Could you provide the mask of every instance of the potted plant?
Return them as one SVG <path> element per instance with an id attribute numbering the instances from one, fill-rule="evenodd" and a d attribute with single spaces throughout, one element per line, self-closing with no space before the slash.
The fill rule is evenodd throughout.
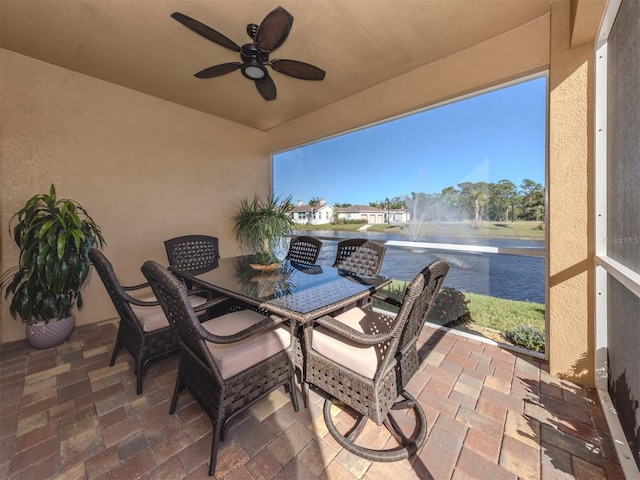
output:
<path id="1" fill-rule="evenodd" d="M 290 234 L 294 224 L 290 214 L 294 207 L 290 196 L 283 200 L 277 196 L 269 195 L 264 200 L 255 195 L 253 200 L 242 199 L 240 205 L 233 218 L 236 237 L 241 248 L 247 253 L 255 255 L 255 264 L 262 265 L 272 265 L 280 263 L 276 253 L 283 248 L 288 234 Z"/>
<path id="2" fill-rule="evenodd" d="M 62 343 L 69 337 L 75 325 L 75 317 L 71 312 L 74 306 L 83 306 L 80 289 L 87 277 L 90 265 L 89 249 L 95 245 L 102 247 L 104 242 L 100 229 L 83 207 L 73 200 L 57 198 L 53 183 L 48 194 L 35 195 L 18 211 L 11 217 L 8 228 L 20 250 L 18 265 L 4 272 L 0 278 L 0 289 L 4 289 L 5 300 L 11 295 L 10 312 L 13 317 L 26 323 L 27 341 L 36 348 L 48 348 Z"/>

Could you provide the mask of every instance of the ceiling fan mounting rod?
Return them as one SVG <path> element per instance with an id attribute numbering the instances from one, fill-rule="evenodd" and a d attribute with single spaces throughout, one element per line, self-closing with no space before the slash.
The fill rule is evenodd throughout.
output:
<path id="1" fill-rule="evenodd" d="M 258 30 L 259 26 L 256 24 L 255 24 L 252 23 L 247 25 L 247 33 L 252 40 L 254 40 Z"/>

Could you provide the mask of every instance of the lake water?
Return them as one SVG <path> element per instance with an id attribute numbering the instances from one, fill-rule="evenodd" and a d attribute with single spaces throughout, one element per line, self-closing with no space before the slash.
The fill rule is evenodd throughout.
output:
<path id="1" fill-rule="evenodd" d="M 388 245 L 381 271 L 381 275 L 407 281 L 412 280 L 419 271 L 434 260 L 445 260 L 451 268 L 443 284 L 460 290 L 498 297 L 506 299 L 545 303 L 545 261 L 543 257 L 534 257 L 514 255 L 458 252 L 417 249 L 413 250 Z M 487 238 L 478 239 L 466 238 L 421 237 L 419 241 L 435 243 L 452 243 L 470 245 L 481 245 L 499 247 L 524 248 L 529 247 L 544 248 L 544 240 L 531 240 Z M 342 232 L 317 230 L 312 232 L 299 231 L 294 234 L 338 238 L 365 237 L 381 243 L 390 240 L 409 240 L 402 235 L 373 232 Z M 337 240 L 324 240 L 318 263 L 322 265 L 331 265 L 335 259 Z"/>

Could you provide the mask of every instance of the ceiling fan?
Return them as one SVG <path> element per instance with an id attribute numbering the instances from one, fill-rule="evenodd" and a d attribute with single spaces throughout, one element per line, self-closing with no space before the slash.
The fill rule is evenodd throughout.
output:
<path id="1" fill-rule="evenodd" d="M 265 66 L 269 66 L 278 72 L 296 78 L 306 80 L 323 80 L 325 76 L 325 71 L 313 65 L 295 60 L 280 59 L 269 60 L 269 54 L 279 47 L 286 39 L 291 29 L 294 17 L 282 7 L 277 7 L 264 18 L 260 25 L 248 24 L 246 30 L 252 42 L 240 46 L 227 37 L 206 25 L 179 12 L 175 12 L 170 16 L 196 33 L 219 45 L 240 53 L 242 62 L 233 62 L 216 65 L 197 72 L 194 76 L 203 79 L 217 77 L 240 69 L 242 74 L 247 78 L 254 81 L 258 91 L 266 101 L 276 99 L 276 87 Z"/>

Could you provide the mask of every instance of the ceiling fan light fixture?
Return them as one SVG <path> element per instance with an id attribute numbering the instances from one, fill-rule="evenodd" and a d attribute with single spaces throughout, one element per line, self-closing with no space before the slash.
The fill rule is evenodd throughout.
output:
<path id="1" fill-rule="evenodd" d="M 251 63 L 246 63 L 241 67 L 241 71 L 244 76 L 252 80 L 260 80 L 267 76 L 267 72 L 265 68 L 258 63 L 249 62 Z"/>

